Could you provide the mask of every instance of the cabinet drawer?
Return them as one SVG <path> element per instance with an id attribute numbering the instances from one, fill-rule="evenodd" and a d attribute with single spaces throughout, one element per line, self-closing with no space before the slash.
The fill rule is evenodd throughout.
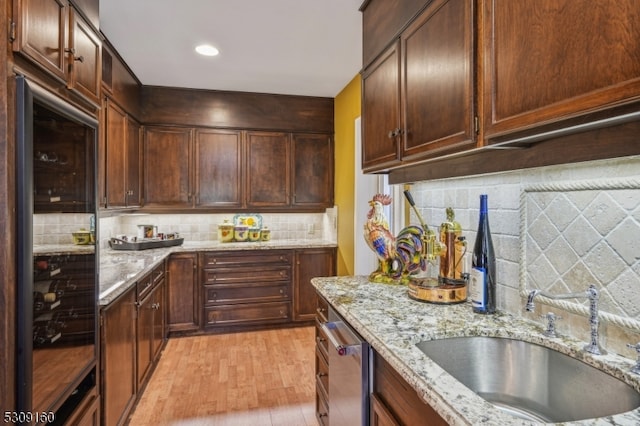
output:
<path id="1" fill-rule="evenodd" d="M 328 398 L 326 394 L 323 394 L 320 385 L 316 383 L 316 417 L 320 426 L 324 426 L 329 425 L 329 411 Z"/>
<path id="2" fill-rule="evenodd" d="M 150 291 L 153 287 L 153 283 L 152 274 L 150 273 L 146 275 L 136 283 L 137 299 L 138 302 L 142 301 Z"/>
<path id="3" fill-rule="evenodd" d="M 238 283 L 246 286 L 257 281 L 260 282 L 267 282 L 290 281 L 291 277 L 291 268 L 288 266 L 277 267 L 271 266 L 266 266 L 262 267 L 223 268 L 217 269 L 208 269 L 203 271 L 203 284 L 208 285 L 224 285 Z"/>
<path id="4" fill-rule="evenodd" d="M 260 323 L 259 324 L 287 322 L 290 317 L 290 302 L 282 302 L 280 303 L 262 303 L 248 304 L 226 305 L 211 307 L 205 307 L 205 325 L 209 327 L 216 326 L 225 326 Z"/>
<path id="5" fill-rule="evenodd" d="M 328 395 L 329 385 L 329 367 L 327 362 L 323 355 L 320 352 L 318 347 L 316 347 L 316 380 L 317 386 L 321 388 L 322 393 L 326 396 Z"/>
<path id="6" fill-rule="evenodd" d="M 256 264 L 269 264 L 292 265 L 292 255 L 290 251 L 266 250 L 258 251 L 217 252 L 202 253 L 201 257 L 201 268 L 212 268 L 229 266 L 234 265 L 239 265 L 245 268 L 249 269 Z"/>
<path id="7" fill-rule="evenodd" d="M 328 338 L 320 326 L 320 323 L 316 317 L 316 344 L 319 351 L 322 356 L 324 356 L 325 360 L 328 360 Z"/>
<path id="8" fill-rule="evenodd" d="M 317 320 L 321 323 L 327 322 L 328 320 L 328 303 L 322 296 L 318 294 L 317 301 L 317 311 L 316 309 L 317 316 Z"/>
<path id="9" fill-rule="evenodd" d="M 260 283 L 249 286 L 243 285 L 222 286 L 224 285 L 205 285 L 204 300 L 205 305 L 240 303 L 273 302 L 289 300 L 290 296 L 289 285 L 286 283 Z"/>
<path id="10" fill-rule="evenodd" d="M 164 262 L 156 267 L 149 273 L 139 280 L 136 285 L 137 297 L 138 302 L 142 301 L 150 291 L 153 288 L 164 278 Z"/>

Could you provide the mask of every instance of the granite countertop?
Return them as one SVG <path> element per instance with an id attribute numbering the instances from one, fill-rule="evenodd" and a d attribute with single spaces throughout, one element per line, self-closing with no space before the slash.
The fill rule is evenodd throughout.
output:
<path id="1" fill-rule="evenodd" d="M 328 247 L 337 247 L 336 243 L 323 240 L 272 240 L 267 242 L 242 242 L 222 243 L 218 241 L 185 241 L 182 245 L 162 248 L 133 251 L 114 250 L 109 248 L 100 250 L 100 258 L 99 287 L 100 291 L 99 302 L 100 306 L 106 306 L 134 285 L 141 278 L 159 264 L 171 253 L 202 251 L 226 251 L 243 250 L 294 249 Z"/>
<path id="2" fill-rule="evenodd" d="M 640 391 L 640 377 L 628 372 L 634 364 L 632 360 L 610 353 L 603 356 L 592 356 L 581 351 L 585 342 L 566 337 L 549 338 L 541 334 L 544 330 L 536 323 L 504 313 L 489 315 L 474 314 L 468 302 L 455 305 L 437 305 L 412 300 L 407 295 L 407 287 L 370 283 L 366 276 L 312 278 L 312 283 L 317 290 L 370 345 L 399 372 L 425 402 L 433 407 L 450 425 L 530 425 L 535 424 L 503 413 L 451 376 L 418 349 L 414 344 L 427 340 L 465 336 L 490 336 L 520 339 L 552 348 L 569 355 L 619 378 Z M 562 423 L 566 425 L 640 425 L 640 408 L 630 412 L 604 418 Z"/>

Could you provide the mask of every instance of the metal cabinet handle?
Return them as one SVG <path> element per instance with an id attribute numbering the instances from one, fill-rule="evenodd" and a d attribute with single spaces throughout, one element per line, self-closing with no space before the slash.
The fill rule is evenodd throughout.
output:
<path id="1" fill-rule="evenodd" d="M 391 140 L 392 139 L 402 134 L 402 129 L 398 128 L 396 128 L 390 131 L 389 130 L 388 136 Z"/>
<path id="2" fill-rule="evenodd" d="M 325 333 L 332 345 L 340 356 L 344 356 L 357 355 L 361 353 L 361 344 L 344 344 L 339 342 L 338 338 L 335 334 L 335 331 L 338 325 L 338 322 L 328 322 L 320 325 L 322 329 Z"/>

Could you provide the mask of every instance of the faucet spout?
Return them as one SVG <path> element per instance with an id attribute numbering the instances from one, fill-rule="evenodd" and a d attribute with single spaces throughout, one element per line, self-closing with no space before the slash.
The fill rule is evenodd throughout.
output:
<path id="1" fill-rule="evenodd" d="M 554 295 L 545 291 L 537 289 L 532 290 L 528 296 L 525 308 L 528 313 L 535 309 L 534 301 L 536 297 L 541 296 L 554 300 L 576 298 L 585 298 L 589 300 L 590 304 L 589 308 L 590 310 L 589 320 L 591 331 L 591 340 L 589 344 L 584 347 L 585 351 L 595 355 L 603 355 L 607 352 L 599 345 L 599 330 L 598 305 L 599 293 L 594 284 L 591 284 L 586 292 L 569 293 Z"/>
<path id="2" fill-rule="evenodd" d="M 531 312 L 533 311 L 535 307 L 534 302 L 535 297 L 541 293 L 543 291 L 535 289 L 537 290 L 533 290 L 529 293 L 525 309 L 526 309 L 527 312 Z"/>

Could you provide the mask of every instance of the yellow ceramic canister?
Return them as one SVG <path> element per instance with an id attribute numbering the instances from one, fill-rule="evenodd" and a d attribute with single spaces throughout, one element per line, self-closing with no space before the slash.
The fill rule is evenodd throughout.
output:
<path id="1" fill-rule="evenodd" d="M 221 242 L 232 242 L 234 239 L 234 225 L 228 222 L 228 220 L 224 220 L 223 224 L 218 225 L 218 240 Z"/>
<path id="2" fill-rule="evenodd" d="M 263 227 L 261 231 L 261 240 L 264 241 L 270 241 L 271 237 L 271 234 L 270 229 L 266 228 L 268 227 Z"/>
<path id="3" fill-rule="evenodd" d="M 234 228 L 234 237 L 235 241 L 242 242 L 246 241 L 248 240 L 249 232 L 249 227 L 245 225 L 235 225 Z"/>
<path id="4" fill-rule="evenodd" d="M 261 230 L 260 228 L 252 227 L 253 228 L 249 228 L 249 233 L 248 240 L 252 242 L 256 242 L 261 240 Z"/>

